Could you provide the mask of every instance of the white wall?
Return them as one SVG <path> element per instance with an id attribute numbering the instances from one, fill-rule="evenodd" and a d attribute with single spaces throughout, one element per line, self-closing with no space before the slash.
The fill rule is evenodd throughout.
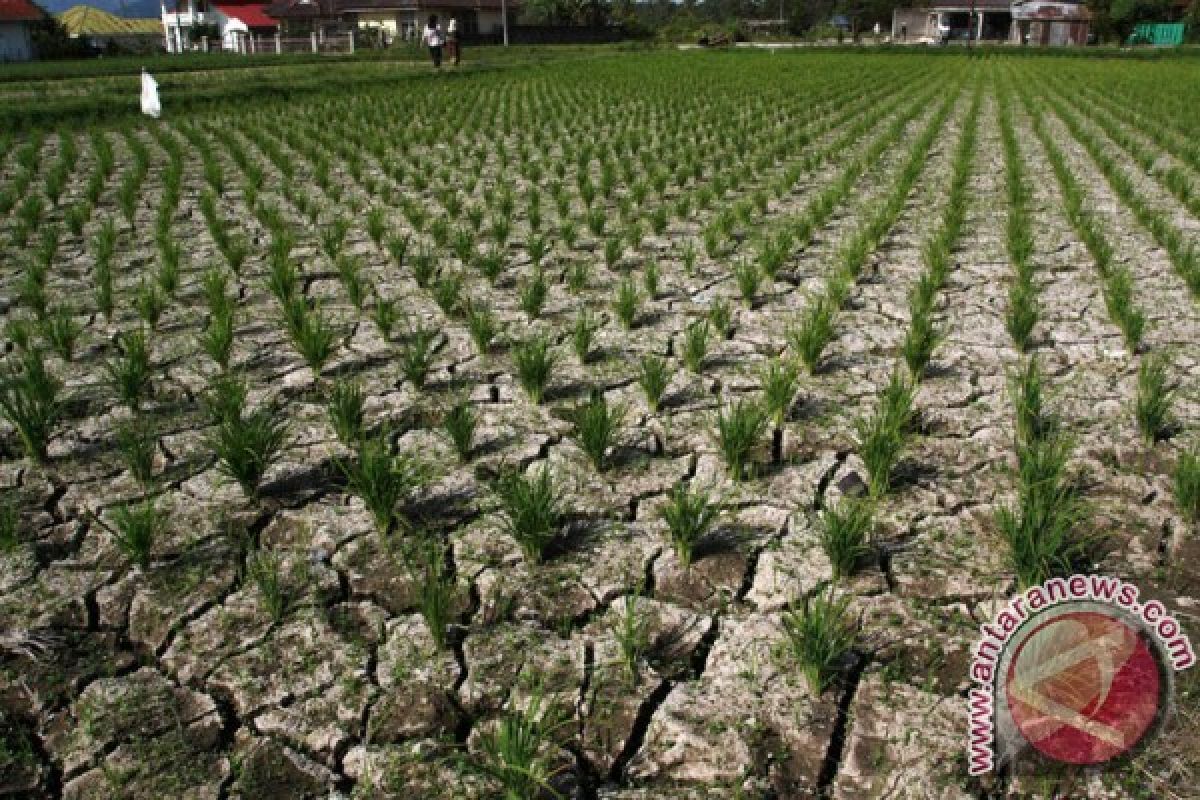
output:
<path id="1" fill-rule="evenodd" d="M 477 12 L 477 24 L 479 33 L 484 34 L 488 34 L 499 31 L 502 26 L 502 14 L 497 10 L 481 10 Z"/>
<path id="2" fill-rule="evenodd" d="M 0 62 L 27 61 L 33 59 L 33 51 L 27 25 L 23 23 L 6 23 L 0 22 Z"/>

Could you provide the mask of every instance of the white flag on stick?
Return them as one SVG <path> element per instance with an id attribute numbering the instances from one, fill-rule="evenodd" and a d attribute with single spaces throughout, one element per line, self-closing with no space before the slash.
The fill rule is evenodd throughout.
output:
<path id="1" fill-rule="evenodd" d="M 143 68 L 141 75 L 141 109 L 143 113 L 157 119 L 161 113 L 161 106 L 158 93 L 158 85 L 155 79 Z"/>

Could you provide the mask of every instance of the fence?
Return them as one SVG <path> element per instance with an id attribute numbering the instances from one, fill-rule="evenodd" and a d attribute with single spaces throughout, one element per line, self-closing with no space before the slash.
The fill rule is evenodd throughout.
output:
<path id="1" fill-rule="evenodd" d="M 235 36 L 226 41 L 206 38 L 200 40 L 199 49 L 203 52 L 227 52 L 245 55 L 264 54 L 302 53 L 351 54 L 355 52 L 354 34 L 350 32 L 331 34 L 319 34 L 315 32 L 308 36 L 301 37 L 267 36 Z"/>

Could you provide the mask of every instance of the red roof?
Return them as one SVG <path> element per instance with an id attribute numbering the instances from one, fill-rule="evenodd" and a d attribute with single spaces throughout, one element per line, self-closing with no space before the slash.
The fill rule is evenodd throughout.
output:
<path id="1" fill-rule="evenodd" d="M 216 6 L 217 10 L 228 17 L 239 20 L 249 28 L 277 28 L 278 22 L 266 15 L 264 11 L 266 4 L 251 3 L 253 4 L 223 4 Z"/>
<path id="2" fill-rule="evenodd" d="M 0 22 L 11 22 L 40 21 L 45 17 L 45 13 L 37 6 L 28 0 L 0 0 Z"/>

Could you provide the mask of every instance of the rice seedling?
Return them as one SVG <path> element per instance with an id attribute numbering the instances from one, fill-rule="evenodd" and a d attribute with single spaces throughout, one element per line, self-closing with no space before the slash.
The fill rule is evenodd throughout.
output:
<path id="1" fill-rule="evenodd" d="M 389 342 L 399 318 L 397 303 L 394 299 L 384 297 L 376 290 L 375 299 L 372 309 L 372 319 L 380 336 L 385 342 Z"/>
<path id="2" fill-rule="evenodd" d="M 654 355 L 646 355 L 639 361 L 638 383 L 644 394 L 646 401 L 652 412 L 657 412 L 666 389 L 671 379 L 671 373 L 665 359 Z"/>
<path id="3" fill-rule="evenodd" d="M 210 378 L 207 390 L 202 396 L 201 401 L 209 421 L 216 426 L 228 420 L 239 418 L 243 412 L 248 394 L 247 386 L 241 377 L 234 373 L 221 373 Z"/>
<path id="4" fill-rule="evenodd" d="M 722 338 L 728 339 L 732 336 L 733 326 L 733 309 L 730 303 L 723 297 L 719 297 L 712 302 L 708 314 L 708 318 L 717 334 Z"/>
<path id="5" fill-rule="evenodd" d="M 623 246 L 621 239 L 615 236 L 609 236 L 604 243 L 603 253 L 606 267 L 610 270 L 614 270 L 617 266 L 621 258 Z"/>
<path id="6" fill-rule="evenodd" d="M 379 207 L 373 207 L 368 212 L 366 216 L 365 223 L 366 229 L 369 237 L 376 246 L 380 246 L 382 243 L 386 234 L 387 226 L 384 209 Z"/>
<path id="7" fill-rule="evenodd" d="M 487 356 L 500 333 L 500 326 L 495 316 L 489 309 L 468 304 L 468 310 L 466 316 L 468 332 L 477 351 L 480 355 Z"/>
<path id="8" fill-rule="evenodd" d="M 834 335 L 834 322 L 837 306 L 822 296 L 809 303 L 798 323 L 789 326 L 786 331 L 787 342 L 812 375 L 817 371 L 825 348 Z"/>
<path id="9" fill-rule="evenodd" d="M 273 551 L 258 550 L 248 555 L 246 561 L 246 575 L 257 590 L 259 598 L 271 619 L 277 624 L 286 616 L 291 600 L 282 571 L 282 558 Z"/>
<path id="10" fill-rule="evenodd" d="M 1139 428 L 1147 444 L 1152 444 L 1168 435 L 1173 424 L 1172 415 L 1173 390 L 1169 386 L 1168 370 L 1169 366 L 1167 359 L 1160 354 L 1144 356 L 1139 366 L 1135 404 L 1135 417 Z"/>
<path id="11" fill-rule="evenodd" d="M 782 427 L 790 411 L 798 389 L 799 371 L 792 361 L 777 357 L 770 360 L 760 376 L 765 407 L 775 427 Z"/>
<path id="12" fill-rule="evenodd" d="M 432 292 L 435 302 L 445 315 L 453 317 L 459 309 L 462 301 L 462 290 L 465 282 L 460 274 L 447 271 L 433 284 Z"/>
<path id="13" fill-rule="evenodd" d="M 1044 401 L 1043 380 L 1039 360 L 1035 357 L 1030 357 L 1018 366 L 1009 376 L 1009 391 L 1014 406 L 1015 416 L 1016 439 L 1018 443 L 1028 443 L 1043 439 L 1054 433 L 1057 428 L 1056 420 L 1045 408 Z"/>
<path id="14" fill-rule="evenodd" d="M 145 569 L 149 564 L 154 544 L 165 530 L 168 516 L 166 512 L 159 509 L 153 499 L 147 499 L 137 504 L 126 503 L 115 507 L 112 512 L 113 528 L 111 532 L 120 551 L 132 562 L 139 567 Z"/>
<path id="15" fill-rule="evenodd" d="M 118 341 L 118 355 L 106 362 L 105 369 L 109 382 L 117 398 L 135 412 L 149 389 L 151 372 L 150 354 L 145 335 L 140 329 L 123 334 Z"/>
<path id="16" fill-rule="evenodd" d="M 198 341 L 203 351 L 219 366 L 223 369 L 228 369 L 235 337 L 234 322 L 231 311 L 215 313 L 210 317 L 204 330 L 198 337 Z"/>
<path id="17" fill-rule="evenodd" d="M 135 306 L 139 315 L 151 331 L 156 330 L 166 306 L 166 299 L 157 285 L 143 283 L 140 285 L 135 297 Z"/>
<path id="18" fill-rule="evenodd" d="M 457 585 L 447 566 L 443 548 L 431 538 L 417 544 L 417 567 L 421 575 L 420 596 L 420 610 L 436 647 L 440 650 L 445 650 L 449 642 L 449 627 L 452 620 L 457 591 Z"/>
<path id="19" fill-rule="evenodd" d="M 707 320 L 697 320 L 688 324 L 684 331 L 684 336 L 682 348 L 682 357 L 685 365 L 690 372 L 697 373 L 701 371 L 708 349 L 710 328 Z"/>
<path id="20" fill-rule="evenodd" d="M 514 708 L 505 711 L 494 728 L 489 728 L 480 734 L 475 769 L 500 788 L 495 795 L 504 800 L 520 800 L 557 795 L 552 786 L 554 779 L 563 772 L 564 767 L 555 765 L 550 756 L 552 736 L 562 724 L 554 711 L 543 706 L 543 696 L 540 687 L 535 687 L 524 709 Z"/>
<path id="21" fill-rule="evenodd" d="M 1010 563 L 1022 587 L 1036 585 L 1053 576 L 1069 574 L 1075 570 L 1088 551 L 1089 540 L 1074 535 L 1086 516 L 1084 505 L 1060 478 L 1065 460 L 1065 446 L 1056 438 L 1033 443 L 1024 448 L 1023 469 L 1016 505 L 999 508 L 996 514 L 997 525 L 1009 548 Z"/>
<path id="22" fill-rule="evenodd" d="M 868 473 L 868 485 L 871 496 L 877 497 L 886 493 L 890 487 L 893 470 L 905 445 L 905 437 L 902 425 L 881 407 L 873 415 L 856 419 L 855 426 L 858 442 L 858 452 L 863 461 Z"/>
<path id="23" fill-rule="evenodd" d="M 469 401 L 458 402 L 444 414 L 442 424 L 456 451 L 461 460 L 468 461 L 473 448 L 478 419 Z"/>
<path id="24" fill-rule="evenodd" d="M 403 267 L 412 235 L 406 235 L 402 237 L 398 235 L 391 235 L 386 238 L 386 248 L 392 260 L 397 268 Z"/>
<path id="25" fill-rule="evenodd" d="M 411 261 L 413 278 L 419 288 L 429 289 L 437 272 L 437 261 L 434 255 L 427 250 L 422 249 L 413 255 Z"/>
<path id="26" fill-rule="evenodd" d="M 654 301 L 659 295 L 661 274 L 659 265 L 657 259 L 651 258 L 646 262 L 643 272 L 643 287 L 649 300 Z"/>
<path id="27" fill-rule="evenodd" d="M 423 387 L 432 368 L 438 336 L 434 329 L 418 327 L 411 332 L 400 353 L 400 366 L 402 375 L 418 389 Z"/>
<path id="28" fill-rule="evenodd" d="M 362 259 L 345 254 L 340 254 L 334 263 L 339 276 L 339 279 L 347 293 L 347 295 L 355 309 L 361 311 L 367 295 L 367 287 Z"/>
<path id="29" fill-rule="evenodd" d="M 547 338 L 539 335 L 525 340 L 514 346 L 512 353 L 517 374 L 518 382 L 535 404 L 541 403 L 557 358 Z"/>
<path id="30" fill-rule="evenodd" d="M 152 425 L 145 418 L 135 417 L 119 424 L 117 430 L 117 445 L 126 467 L 134 478 L 144 486 L 149 483 L 153 475 L 153 462 L 157 439 Z"/>
<path id="31" fill-rule="evenodd" d="M 640 293 L 632 280 L 627 277 L 618 285 L 613 303 L 614 311 L 623 328 L 628 330 L 633 327 L 640 309 L 641 299 Z"/>
<path id="32" fill-rule="evenodd" d="M 650 618 L 639 609 L 638 593 L 631 593 L 624 596 L 619 602 L 616 617 L 611 626 L 611 630 L 620 650 L 620 660 L 630 684 L 635 686 L 639 678 L 639 665 L 650 644 Z"/>
<path id="33" fill-rule="evenodd" d="M 313 306 L 297 316 L 289 331 L 294 346 L 314 375 L 319 377 L 324 366 L 332 355 L 337 334 L 328 323 L 319 306 Z"/>
<path id="34" fill-rule="evenodd" d="M 874 510 L 870 501 L 857 498 L 843 498 L 840 502 L 825 509 L 819 516 L 818 532 L 820 544 L 831 564 L 834 581 L 850 576 L 871 552 L 868 538 L 873 521 Z"/>
<path id="35" fill-rule="evenodd" d="M 544 558 L 550 545 L 558 536 L 562 518 L 563 492 L 551 476 L 548 466 L 544 465 L 534 474 L 524 474 L 515 471 L 505 473 L 496 481 L 495 490 L 503 517 L 505 529 L 519 545 L 526 559 L 532 563 L 540 563 Z"/>
<path id="36" fill-rule="evenodd" d="M 180 246 L 174 242 L 160 242 L 159 255 L 159 269 L 156 277 L 159 287 L 167 297 L 172 297 L 179 288 L 182 253 Z"/>
<path id="37" fill-rule="evenodd" d="M 914 304 L 913 313 L 901 347 L 902 353 L 911 375 L 917 380 L 922 376 L 937 346 L 945 336 L 932 318 L 932 312 L 925 307 Z"/>
<path id="38" fill-rule="evenodd" d="M 0 555 L 14 552 L 21 542 L 20 511 L 16 491 L 6 491 L 5 495 L 0 502 Z"/>
<path id="39" fill-rule="evenodd" d="M 768 416 L 766 409 L 757 401 L 743 397 L 717 411 L 715 422 L 715 440 L 728 469 L 731 478 L 736 481 L 741 481 L 744 476 L 748 458 L 753 450 L 758 444 L 766 427 Z"/>
<path id="40" fill-rule="evenodd" d="M 592 269 L 590 262 L 586 261 L 576 261 L 571 263 L 566 272 L 566 278 L 568 289 L 572 294 L 579 294 L 588 288 L 591 279 Z"/>
<path id="41" fill-rule="evenodd" d="M 42 336 L 58 356 L 65 361 L 71 361 L 78 341 L 83 331 L 83 325 L 76 319 L 73 309 L 66 305 L 62 305 L 50 311 L 37 322 Z"/>
<path id="42" fill-rule="evenodd" d="M 1172 475 L 1172 485 L 1176 505 L 1181 515 L 1190 522 L 1194 523 L 1200 520 L 1200 451 L 1194 448 L 1180 454 Z"/>
<path id="43" fill-rule="evenodd" d="M 521 288 L 519 294 L 519 305 L 521 309 L 531 320 L 539 317 L 544 307 L 548 292 L 548 286 L 542 269 L 537 269 Z"/>
<path id="44" fill-rule="evenodd" d="M 595 335 L 602 325 L 601 321 L 595 318 L 586 306 L 576 316 L 572 328 L 571 342 L 574 352 L 581 364 L 589 363 L 592 353 L 592 346 Z"/>
<path id="45" fill-rule="evenodd" d="M 622 426 L 627 410 L 622 404 L 610 405 L 601 392 L 593 391 L 588 401 L 574 409 L 570 415 L 575 431 L 575 436 L 581 447 L 596 469 L 604 471 L 606 464 L 605 457 L 609 449 L 613 446 Z"/>
<path id="46" fill-rule="evenodd" d="M 742 258 L 734 268 L 734 276 L 744 303 L 747 308 L 752 308 L 761 285 L 762 275 L 756 263 Z"/>
<path id="47" fill-rule="evenodd" d="M 793 608 L 783 614 L 782 621 L 791 657 L 795 660 L 811 691 L 820 696 L 832 684 L 852 653 L 857 637 L 856 626 L 848 615 L 849 596 L 836 599 L 831 588 L 828 593 L 812 595 L 799 610 Z"/>
<path id="48" fill-rule="evenodd" d="M 52 432 L 62 417 L 62 406 L 59 396 L 63 384 L 46 370 L 41 352 L 26 347 L 20 355 L 18 368 L 9 362 L 0 373 L 0 411 L 8 422 L 15 428 L 27 455 L 34 461 L 45 461 L 47 454 L 47 445 Z"/>
<path id="49" fill-rule="evenodd" d="M 1032 332 L 1039 318 L 1038 293 L 1031 281 L 1019 279 L 1010 286 L 1008 294 L 1008 304 L 1005 316 L 1005 326 L 1017 349 L 1022 353 L 1028 352 L 1031 342 Z"/>
<path id="50" fill-rule="evenodd" d="M 361 499 L 381 534 L 388 534 L 396 520 L 396 507 L 406 497 L 424 485 L 431 473 L 425 465 L 409 454 L 393 452 L 389 433 L 385 430 L 360 440 L 355 460 L 347 463 L 340 463 L 340 467 L 347 480 L 347 489 Z"/>
<path id="51" fill-rule="evenodd" d="M 262 480 L 268 469 L 279 459 L 289 435 L 288 423 L 274 408 L 262 407 L 250 413 L 227 414 L 218 422 L 208 438 L 209 445 L 217 456 L 219 472 L 237 483 L 247 497 L 256 497 Z"/>
<path id="52" fill-rule="evenodd" d="M 361 384 L 347 380 L 338 380 L 331 384 L 328 391 L 327 409 L 331 424 L 337 437 L 343 444 L 352 445 L 361 439 L 365 431 L 365 406 L 366 394 Z"/>
<path id="53" fill-rule="evenodd" d="M 697 548 L 712 530 L 721 513 L 720 505 L 714 502 L 709 492 L 698 487 L 692 488 L 682 482 L 672 489 L 660 511 L 660 515 L 667 527 L 671 543 L 682 566 L 686 569 L 691 566 Z"/>

